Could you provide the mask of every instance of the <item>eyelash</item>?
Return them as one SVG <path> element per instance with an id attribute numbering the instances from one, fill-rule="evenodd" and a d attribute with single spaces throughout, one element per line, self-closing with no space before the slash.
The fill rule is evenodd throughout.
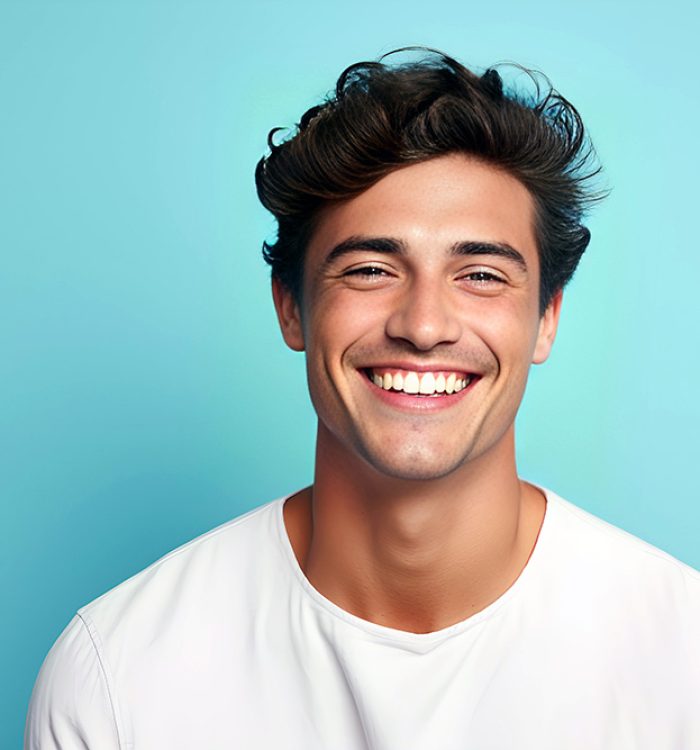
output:
<path id="1" fill-rule="evenodd" d="M 357 276 L 369 279 L 375 279 L 387 274 L 386 270 L 378 266 L 365 266 L 345 271 L 344 276 Z M 464 279 L 468 279 L 478 284 L 499 283 L 505 283 L 503 278 L 487 271 L 473 271 L 459 278 Z"/>
<path id="2" fill-rule="evenodd" d="M 349 270 L 345 272 L 344 276 L 364 276 L 369 278 L 383 275 L 387 272 L 383 268 L 376 266 L 367 266 Z"/>
<path id="3" fill-rule="evenodd" d="M 478 283 L 487 283 L 491 282 L 504 283 L 504 279 L 494 274 L 487 271 L 474 271 L 467 274 L 461 278 L 469 278 L 474 281 Z M 481 277 L 479 278 L 473 278 L 475 277 Z"/>

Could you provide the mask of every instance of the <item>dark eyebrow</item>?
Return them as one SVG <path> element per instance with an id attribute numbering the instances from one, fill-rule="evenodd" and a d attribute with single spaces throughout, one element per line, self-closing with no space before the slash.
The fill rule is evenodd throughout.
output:
<path id="1" fill-rule="evenodd" d="M 364 250 L 390 254 L 406 254 L 406 245 L 399 240 L 393 238 L 375 237 L 352 236 L 347 239 L 334 246 L 330 251 L 323 262 L 324 267 L 331 264 L 340 257 L 351 252 Z"/>
<path id="2" fill-rule="evenodd" d="M 454 255 L 489 255 L 498 256 L 512 261 L 518 265 L 523 271 L 527 272 L 528 268 L 524 256 L 509 244 L 505 243 L 481 242 L 475 241 L 456 242 L 452 247 L 450 252 Z"/>
<path id="3" fill-rule="evenodd" d="M 356 251 L 372 251 L 382 253 L 403 255 L 407 253 L 407 246 L 400 240 L 388 237 L 374 237 L 352 236 L 332 247 L 322 264 L 325 268 L 343 255 Z M 523 255 L 510 245 L 506 243 L 475 241 L 464 241 L 453 244 L 449 252 L 454 255 L 490 255 L 505 258 L 514 262 L 527 273 L 527 264 Z"/>

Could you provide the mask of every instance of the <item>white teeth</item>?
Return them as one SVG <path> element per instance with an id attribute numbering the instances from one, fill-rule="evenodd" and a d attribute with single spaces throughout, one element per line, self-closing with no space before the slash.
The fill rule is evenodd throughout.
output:
<path id="1" fill-rule="evenodd" d="M 432 395 L 435 391 L 435 377 L 432 372 L 427 372 L 421 377 L 420 382 L 419 393 L 425 395 Z"/>
<path id="2" fill-rule="evenodd" d="M 419 379 L 417 373 L 413 372 L 408 372 L 404 379 L 403 387 L 403 391 L 408 394 L 419 394 L 420 384 Z"/>
<path id="3" fill-rule="evenodd" d="M 370 378 L 376 386 L 385 390 L 402 391 L 407 394 L 430 396 L 437 394 L 450 394 L 459 392 L 468 386 L 472 378 L 468 376 L 462 377 L 453 372 L 446 376 L 441 372 L 437 374 L 433 372 L 404 371 L 393 373 L 386 372 L 382 375 L 371 371 Z"/>

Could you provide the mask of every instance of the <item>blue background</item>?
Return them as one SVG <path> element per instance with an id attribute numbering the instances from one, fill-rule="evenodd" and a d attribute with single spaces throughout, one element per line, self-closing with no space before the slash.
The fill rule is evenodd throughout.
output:
<path id="1" fill-rule="evenodd" d="M 504 1 L 496 4 L 407 0 L 286 3 L 261 0 L 257 3 L 209 2 L 3 2 L 0 8 L 0 556 L 3 611 L 0 620 L 0 747 L 19 747 L 30 690 L 44 655 L 75 610 L 169 550 L 233 516 L 311 481 L 315 422 L 305 388 L 303 358 L 285 349 L 277 330 L 259 245 L 274 232 L 273 222 L 256 201 L 252 174 L 271 126 L 290 125 L 329 89 L 344 66 L 406 44 L 434 45 L 476 67 L 510 59 L 544 70 L 580 110 L 598 148 L 613 193 L 589 221 L 594 239 L 565 298 L 562 323 L 552 359 L 534 371 L 518 422 L 521 475 L 549 488 L 700 568 L 700 507 L 696 485 L 700 314 L 697 227 L 698 124 L 697 41 L 690 3 Z"/>

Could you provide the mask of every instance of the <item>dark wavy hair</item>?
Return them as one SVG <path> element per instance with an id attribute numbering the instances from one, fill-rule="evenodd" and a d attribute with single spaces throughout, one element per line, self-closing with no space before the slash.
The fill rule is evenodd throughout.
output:
<path id="1" fill-rule="evenodd" d="M 275 243 L 263 242 L 263 255 L 277 278 L 300 300 L 305 250 L 320 208 L 329 202 L 352 198 L 397 168 L 451 153 L 465 153 L 507 170 L 530 190 L 535 206 L 535 230 L 540 260 L 540 313 L 544 311 L 555 293 L 570 280 L 590 239 L 590 231 L 581 223 L 586 210 L 606 193 L 592 189 L 593 178 L 602 171 L 578 111 L 541 74 L 513 64 L 514 69 L 525 74 L 533 91 L 505 90 L 502 77 L 493 66 L 479 76 L 440 51 L 423 48 L 401 48 L 381 57 L 378 62 L 358 62 L 341 73 L 334 91 L 320 104 L 305 112 L 292 136 L 275 144 L 275 135 L 283 128 L 273 128 L 268 137 L 269 153 L 258 162 L 255 174 L 258 195 L 263 205 L 275 216 L 279 227 Z M 386 57 L 410 50 L 422 54 L 419 60 L 389 65 Z"/>

